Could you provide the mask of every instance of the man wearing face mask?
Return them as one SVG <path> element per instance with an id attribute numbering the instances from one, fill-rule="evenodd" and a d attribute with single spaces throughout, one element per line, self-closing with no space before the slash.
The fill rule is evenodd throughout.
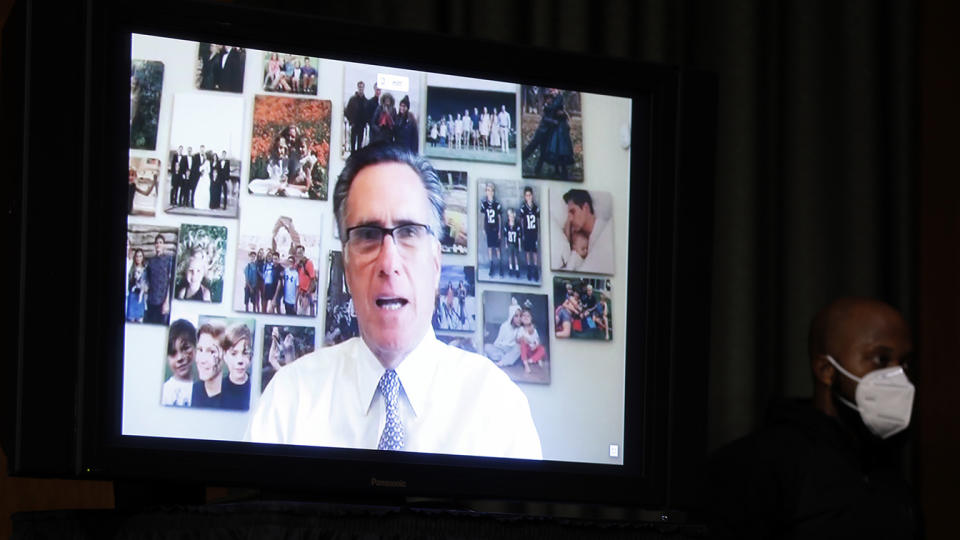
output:
<path id="1" fill-rule="evenodd" d="M 912 490 L 901 475 L 902 454 L 915 391 L 905 372 L 913 350 L 910 331 L 901 314 L 883 302 L 862 298 L 840 298 L 822 309 L 811 323 L 808 344 L 814 390 L 811 400 L 783 401 L 772 408 L 763 429 L 716 452 L 708 468 L 708 513 L 715 538 L 918 538 L 920 522 Z"/>

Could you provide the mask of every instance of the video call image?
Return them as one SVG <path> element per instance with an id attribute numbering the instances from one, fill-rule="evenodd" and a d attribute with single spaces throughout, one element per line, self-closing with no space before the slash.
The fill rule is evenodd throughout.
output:
<path id="1" fill-rule="evenodd" d="M 155 125 L 155 145 L 131 142 L 128 158 L 122 435 L 317 445 L 419 452 L 427 462 L 433 452 L 618 465 L 625 459 L 608 451 L 623 440 L 626 305 L 612 295 L 626 290 L 626 242 L 631 217 L 628 205 L 630 153 L 619 145 L 619 126 L 632 115 L 630 99 L 329 59 L 302 50 L 298 55 L 134 34 L 131 47 L 131 132 L 147 138 Z M 397 408 L 405 424 L 404 442 L 382 436 L 389 389 L 377 382 L 387 371 L 378 356 L 391 346 L 404 347 Z M 349 375 L 361 367 L 370 379 L 369 418 L 348 419 Z M 343 231 L 334 213 L 334 191 L 341 172 L 353 183 L 344 202 Z M 328 403 L 335 422 L 316 422 L 298 403 Z M 385 159 L 388 166 L 418 163 L 418 169 L 363 165 L 350 179 L 347 164 L 354 159 Z M 417 362 L 436 363 L 439 378 L 427 385 L 417 378 Z M 412 414 L 413 402 L 422 399 L 439 405 Z M 343 421 L 358 425 L 352 435 L 333 431 Z M 334 364 L 344 368 L 320 377 L 314 370 Z M 291 417 L 287 429 L 272 425 L 270 418 Z M 442 419 L 452 412 L 460 420 L 449 425 Z M 382 290 L 376 276 L 392 275 Z M 365 182 L 383 182 L 367 191 Z"/>

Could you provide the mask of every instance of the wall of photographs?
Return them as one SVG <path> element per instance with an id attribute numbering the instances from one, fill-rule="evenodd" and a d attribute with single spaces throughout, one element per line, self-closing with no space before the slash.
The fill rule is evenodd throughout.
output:
<path id="1" fill-rule="evenodd" d="M 433 326 L 440 340 L 485 356 L 505 371 L 527 395 L 547 460 L 622 464 L 623 417 L 628 217 L 629 181 L 630 164 L 622 133 L 629 133 L 631 103 L 628 99 L 350 63 L 310 57 L 137 35 L 132 43 L 127 291 L 122 430 L 123 434 L 240 441 L 260 394 L 276 370 L 308 353 L 358 335 L 355 313 L 346 289 L 330 194 L 346 158 L 358 147 L 386 138 L 418 150 L 435 165 L 448 189 L 443 265 Z M 208 399 L 217 387 L 222 395 Z"/>

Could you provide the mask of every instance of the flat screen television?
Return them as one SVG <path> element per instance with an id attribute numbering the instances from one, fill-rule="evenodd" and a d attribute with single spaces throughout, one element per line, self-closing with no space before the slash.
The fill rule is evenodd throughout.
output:
<path id="1" fill-rule="evenodd" d="M 14 474 L 239 485 L 328 494 L 557 500 L 670 508 L 690 504 L 695 466 L 704 454 L 715 85 L 709 76 L 688 70 L 525 47 L 360 26 L 299 14 L 206 3 L 174 3 L 165 8 L 85 2 L 73 7 L 79 23 L 46 21 L 47 2 L 18 3 L 4 31 L 4 146 L 15 169 L 8 206 L 9 245 L 20 264 L 8 267 L 16 360 L 7 370 L 9 421 L 2 441 Z M 427 335 L 434 367 L 465 357 L 471 376 L 494 378 L 493 395 L 465 394 L 458 374 L 417 380 L 401 370 L 398 408 L 406 416 L 407 446 L 401 451 L 377 449 L 390 414 L 380 393 L 330 369 L 319 375 L 306 368 L 345 358 L 341 371 L 357 372 L 350 352 L 375 346 L 367 291 L 346 286 L 358 263 L 345 264 L 345 238 L 333 212 L 336 182 L 352 156 L 395 147 L 431 164 L 442 191 L 445 213 L 422 241 L 439 250 Z M 532 423 L 534 439 L 517 451 L 499 451 L 481 441 L 505 425 Z M 276 402 L 285 401 L 300 429 L 295 436 L 276 419 Z M 436 404 L 484 422 L 462 426 L 436 409 Z M 360 419 L 344 420 L 347 399 L 363 403 Z M 381 192 L 370 197 L 403 200 L 407 192 Z"/>

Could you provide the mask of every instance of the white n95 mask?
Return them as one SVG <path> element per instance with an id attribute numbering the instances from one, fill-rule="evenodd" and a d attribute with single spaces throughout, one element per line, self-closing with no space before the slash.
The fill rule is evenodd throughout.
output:
<path id="1" fill-rule="evenodd" d="M 860 378 L 853 375 L 842 367 L 828 354 L 827 359 L 844 375 L 858 383 L 855 394 L 856 405 L 839 395 L 838 399 L 846 405 L 859 412 L 866 427 L 876 436 L 885 439 L 907 428 L 910 420 L 915 389 L 900 366 L 875 370 Z"/>

